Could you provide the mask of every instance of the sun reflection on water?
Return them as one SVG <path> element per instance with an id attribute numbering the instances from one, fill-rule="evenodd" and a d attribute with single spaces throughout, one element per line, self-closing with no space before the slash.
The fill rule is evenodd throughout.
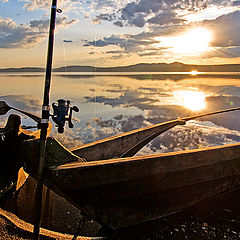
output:
<path id="1" fill-rule="evenodd" d="M 199 72 L 195 70 L 194 70 L 190 72 L 192 76 L 196 76 Z"/>
<path id="2" fill-rule="evenodd" d="M 205 100 L 206 96 L 203 92 L 199 91 L 187 90 L 178 90 L 180 91 L 175 91 L 173 94 L 177 104 L 184 106 L 184 107 L 189 109 L 192 111 L 198 111 L 202 110 L 206 108 L 206 104 Z"/>

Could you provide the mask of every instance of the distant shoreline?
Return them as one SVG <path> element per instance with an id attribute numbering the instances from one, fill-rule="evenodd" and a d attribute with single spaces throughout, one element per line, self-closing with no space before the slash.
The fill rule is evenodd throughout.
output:
<path id="1" fill-rule="evenodd" d="M 168 64 L 164 63 L 150 63 L 152 64 L 144 63 L 126 66 L 110 67 L 104 67 L 82 66 L 70 66 L 55 68 L 51 71 L 56 72 L 90 72 L 94 73 L 113 72 L 117 73 L 124 72 L 149 72 L 153 73 L 156 72 L 190 72 L 194 71 L 201 72 L 240 72 L 240 64 L 235 64 L 213 65 L 189 65 L 177 62 Z M 4 73 L 35 72 L 45 72 L 45 68 L 33 67 L 21 67 L 19 68 L 4 68 L 0 69 L 0 73 Z"/>

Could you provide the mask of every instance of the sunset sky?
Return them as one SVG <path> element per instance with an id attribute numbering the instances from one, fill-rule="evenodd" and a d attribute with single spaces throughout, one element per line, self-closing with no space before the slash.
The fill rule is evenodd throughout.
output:
<path id="1" fill-rule="evenodd" d="M 217 64 L 240 63 L 240 1 L 233 0 L 116 0 L 60 0 L 57 6 L 63 10 L 62 14 L 57 14 L 57 19 L 54 60 L 54 67 L 69 65 L 116 66 L 140 63 L 153 63 L 164 62 L 169 63 L 177 61 L 189 64 Z M 30 66 L 45 67 L 50 7 L 51 0 L 0 0 L 0 68 Z"/>

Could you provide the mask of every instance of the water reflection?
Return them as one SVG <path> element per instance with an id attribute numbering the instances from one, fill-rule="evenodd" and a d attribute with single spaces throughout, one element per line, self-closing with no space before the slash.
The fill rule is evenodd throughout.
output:
<path id="1" fill-rule="evenodd" d="M 60 135 L 54 130 L 52 134 L 64 144 L 70 147 L 93 141 L 138 128 L 195 114 L 193 111 L 206 112 L 240 106 L 240 74 L 229 75 L 226 73 L 217 75 L 217 73 L 204 75 L 202 73 L 195 76 L 188 74 L 173 74 L 169 73 L 158 75 L 124 75 L 106 76 L 90 75 L 86 76 L 74 74 L 74 77 L 53 74 L 51 90 L 51 103 L 60 98 L 69 99 L 80 108 L 80 112 L 74 114 L 74 130 L 66 129 L 65 134 Z M 239 111 L 205 118 L 197 124 L 190 124 L 172 129 L 150 143 L 145 149 L 145 153 L 173 151 L 237 142 L 240 136 Z M 9 105 L 35 113 L 40 114 L 44 80 L 44 76 L 0 75 L 0 99 L 7 101 Z M 24 125 L 32 125 L 27 118 L 23 118 Z"/>
<path id="2" fill-rule="evenodd" d="M 199 75 L 199 72 L 194 70 L 192 72 L 191 70 L 191 75 L 196 76 L 198 73 Z"/>
<path id="3" fill-rule="evenodd" d="M 193 111 L 197 111 L 204 110 L 206 107 L 206 103 L 205 98 L 206 100 L 206 95 L 202 92 L 200 91 L 184 90 L 181 90 L 173 92 L 173 95 L 176 100 L 177 104 L 181 105 Z"/>

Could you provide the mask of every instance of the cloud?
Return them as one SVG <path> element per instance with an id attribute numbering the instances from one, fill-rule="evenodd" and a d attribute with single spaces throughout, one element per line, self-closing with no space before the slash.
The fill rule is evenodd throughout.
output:
<path id="1" fill-rule="evenodd" d="M 160 0 L 128 0 L 120 1 L 108 0 L 84 1 L 76 0 L 73 1 L 67 0 L 57 3 L 67 12 L 73 11 L 79 14 L 82 13 L 90 20 L 96 23 L 101 23 L 101 21 L 108 21 L 119 27 L 128 26 L 143 28 L 143 32 L 139 34 L 132 34 L 114 35 L 93 41 L 86 41 L 84 46 L 93 46 L 98 47 L 113 46 L 117 46 L 122 49 L 121 53 L 112 54 L 111 58 L 130 57 L 133 53 L 141 57 L 162 56 L 167 53 L 168 49 L 158 46 L 155 37 L 169 36 L 173 36 L 193 27 L 198 24 L 202 24 L 214 32 L 214 38 L 212 42 L 213 50 L 208 52 L 203 58 L 216 57 L 228 57 L 235 58 L 240 56 L 238 47 L 240 42 L 239 33 L 233 29 L 239 29 L 240 21 L 238 11 L 223 15 L 213 20 L 207 20 L 193 24 L 186 20 L 189 13 L 194 14 L 213 7 L 217 9 L 237 9 L 240 1 L 214 0 L 192 0 L 188 1 L 178 0 L 170 0 L 166 1 Z M 29 25 L 30 29 L 23 29 L 28 32 L 23 37 L 25 43 L 20 46 L 30 46 L 30 43 L 34 44 L 44 38 L 44 32 L 47 28 L 48 24 L 47 20 L 32 20 Z M 27 0 L 25 6 L 26 9 L 31 10 L 42 8 L 44 9 L 49 8 L 49 1 L 45 0 L 41 1 L 33 0 Z M 68 20 L 65 16 L 57 20 L 60 27 L 67 27 L 77 22 L 77 19 Z M 31 36 L 31 29 L 35 29 Z M 15 43 L 9 46 L 19 45 Z"/>
<path id="2" fill-rule="evenodd" d="M 195 149 L 207 147 L 210 147 L 235 143 L 240 142 L 240 132 L 219 126 L 207 121 L 195 121 L 184 126 L 178 126 L 168 131 L 156 138 L 145 147 L 142 151 L 137 154 L 142 155 L 153 153 L 171 152 L 191 149 Z"/>
<path id="3" fill-rule="evenodd" d="M 179 17 L 172 9 L 164 10 L 157 14 L 150 14 L 151 18 L 145 19 L 140 11 L 142 7 L 132 18 L 130 12 L 126 15 L 130 17 L 126 20 L 133 25 L 142 27 L 146 24 L 151 24 L 148 30 L 134 35 L 134 34 L 113 35 L 109 37 L 105 37 L 96 41 L 86 41 L 84 46 L 93 46 L 98 47 L 113 46 L 117 46 L 123 50 L 123 52 L 131 54 L 136 54 L 140 56 L 162 56 L 172 48 L 170 47 L 159 46 L 160 40 L 156 41 L 161 37 L 170 37 L 180 35 L 190 29 L 195 28 L 200 26 L 210 30 L 213 36 L 211 42 L 210 41 L 211 50 L 201 54 L 202 58 L 218 57 L 227 58 L 236 58 L 240 56 L 239 48 L 240 46 L 240 33 L 235 30 L 240 28 L 240 11 L 235 11 L 221 16 L 213 20 L 205 20 L 201 22 L 190 23 Z M 123 21 L 116 21 L 112 21 L 122 26 L 124 25 Z M 197 58 L 200 56 L 194 56 L 191 58 Z M 104 19 L 107 19 L 106 15 Z"/>
<path id="4" fill-rule="evenodd" d="M 186 79 L 178 84 L 174 81 L 170 81 L 166 75 L 164 80 L 168 79 L 168 82 L 155 79 L 147 81 L 147 86 L 144 87 L 145 82 L 135 80 L 128 78 L 123 81 L 115 81 L 100 83 L 104 85 L 104 91 L 96 91 L 97 101 L 99 103 L 114 107 L 113 111 L 117 112 L 115 117 L 109 119 L 104 113 L 104 118 L 95 118 L 85 125 L 84 120 L 75 124 L 74 130 L 66 128 L 65 131 L 66 136 L 57 134 L 55 129 L 52 133 L 65 145 L 71 147 L 107 137 L 120 133 L 181 117 L 192 115 L 194 114 L 181 106 L 173 105 L 166 105 L 165 99 L 170 96 L 169 91 L 173 91 L 176 85 L 181 88 L 188 87 L 184 83 L 192 81 Z M 167 132 L 159 138 L 150 143 L 140 154 L 146 154 L 170 151 L 174 151 L 232 143 L 239 141 L 239 134 L 240 126 L 237 120 L 240 116 L 240 112 L 233 112 L 205 118 L 187 125 L 175 128 Z M 239 106 L 240 100 L 239 87 L 228 85 L 217 86 L 220 79 L 212 79 L 212 82 L 207 85 L 208 80 L 199 78 L 199 82 L 205 82 L 206 85 L 200 85 L 196 83 L 193 85 L 200 90 L 205 90 L 215 94 L 206 98 L 208 111 L 212 111 Z M 8 95 L 0 97 L 0 99 L 6 100 L 9 105 L 33 112 L 39 113 L 41 108 L 41 100 L 35 96 L 27 95 Z M 126 115 L 119 115 L 119 105 L 122 109 L 131 106 L 134 114 L 136 108 L 143 110 L 137 112 L 138 114 L 130 116 Z M 87 102 L 95 102 L 94 98 L 85 98 Z M 236 78 L 234 83 L 238 84 Z M 162 87 L 167 84 L 167 88 Z M 112 92 L 115 94 L 108 94 Z"/>
<path id="5" fill-rule="evenodd" d="M 26 48 L 31 47 L 42 41 L 42 40 L 46 38 L 46 33 L 41 31 L 33 31 L 29 26 L 23 25 L 17 25 L 13 20 L 9 18 L 3 19 L 0 18 L 0 30 L 1 34 L 0 39 L 0 48 L 13 48 L 24 47 Z"/>
<path id="6" fill-rule="evenodd" d="M 95 1 L 92 1 L 90 5 L 93 10 L 102 12 L 103 13 L 116 12 L 116 10 L 123 8 L 126 4 L 130 2 L 129 0 L 116 1 L 114 0 L 99 0 Z"/>
<path id="7" fill-rule="evenodd" d="M 17 25 L 12 19 L 8 18 L 4 19 L 0 17 L 0 30 L 1 34 L 0 39 L 0 48 L 29 48 L 34 46 L 41 42 L 43 40 L 47 38 L 48 34 L 49 20 L 31 20 L 29 24 L 30 25 Z M 78 21 L 75 19 L 69 20 L 65 17 L 60 17 L 56 19 L 56 23 L 58 27 L 65 28 L 72 25 L 76 23 Z"/>
<path id="8" fill-rule="evenodd" d="M 101 91 L 101 96 L 97 94 L 96 99 L 98 103 L 109 105 L 113 107 L 119 107 L 124 108 L 129 106 L 141 109 L 143 113 L 131 116 L 125 115 L 117 115 L 110 119 L 95 118 L 87 123 L 87 125 L 80 128 L 76 128 L 72 133 L 71 146 L 74 146 L 74 139 L 79 140 L 85 143 L 112 136 L 120 133 L 174 119 L 195 114 L 181 106 L 173 105 L 160 105 L 167 103 L 159 101 L 159 96 L 165 98 L 169 96 L 167 88 L 162 90 L 161 81 L 158 81 L 155 88 L 151 86 L 134 89 L 128 89 L 122 84 L 116 84 L 106 85 L 105 92 L 112 92 L 121 94 L 118 98 L 109 97 L 109 95 L 103 96 Z M 173 128 L 151 142 L 138 154 L 144 155 L 164 152 L 175 151 L 221 145 L 234 143 L 240 141 L 240 127 L 237 120 L 240 116 L 240 111 L 232 112 L 204 118 L 187 124 L 187 125 Z M 212 111 L 239 106 L 240 100 L 239 87 L 228 85 L 219 86 L 205 85 L 197 85 L 196 87 L 200 90 L 204 89 L 214 93 L 214 96 L 210 96 L 206 98 L 208 111 Z M 95 102 L 95 98 L 86 97 L 86 102 Z M 174 80 L 170 86 L 171 90 L 175 83 Z M 159 102 L 156 106 L 156 96 Z"/>
<path id="9" fill-rule="evenodd" d="M 233 6 L 240 6 L 240 1 L 234 1 L 233 4 Z"/>
<path id="10" fill-rule="evenodd" d="M 109 127 L 113 128 L 113 131 L 119 132 L 125 132 L 140 128 L 146 126 L 144 117 L 142 115 L 130 116 L 116 115 L 113 119 L 102 121 L 102 119 L 95 119 L 95 121 L 99 127 Z"/>
<path id="11" fill-rule="evenodd" d="M 207 4 L 202 3 L 206 1 L 187 1 L 191 3 L 187 3 L 186 1 L 180 1 L 172 0 L 174 1 L 150 0 L 152 1 L 144 0 L 140 0 L 138 1 L 123 1 L 121 5 L 115 3 L 111 5 L 106 9 L 106 4 L 113 2 L 111 1 L 96 1 L 95 6 L 102 6 L 99 2 L 104 3 L 103 11 L 95 17 L 100 21 L 103 20 L 112 22 L 116 25 L 122 27 L 125 25 L 128 25 L 138 27 L 143 27 L 146 25 L 151 25 L 155 24 L 160 25 L 181 23 L 185 20 L 177 15 L 177 11 L 180 9 L 195 9 L 203 9 L 201 8 Z M 94 9 L 96 12 L 97 8 L 95 7 Z"/>
<path id="12" fill-rule="evenodd" d="M 180 29 L 173 26 L 166 28 L 157 28 L 157 30 L 150 31 L 146 32 L 142 32 L 138 34 L 134 35 L 128 34 L 118 35 L 114 34 L 109 37 L 104 37 L 95 41 L 87 41 L 86 39 L 84 46 L 87 47 L 92 46 L 97 47 L 116 46 L 121 49 L 114 53 L 117 54 L 121 57 L 127 57 L 122 54 L 130 54 L 126 56 L 129 56 L 133 54 L 136 54 L 140 56 L 163 56 L 164 51 L 165 51 L 169 48 L 164 46 L 159 47 L 159 40 L 155 39 L 155 37 L 166 36 L 173 33 L 178 31 Z M 112 51 L 105 51 L 108 53 L 114 54 Z"/>
<path id="13" fill-rule="evenodd" d="M 146 13 L 148 14 L 152 12 L 157 12 L 163 8 L 164 4 L 165 3 L 161 0 L 153 0 L 149 2 L 148 0 L 141 0 L 137 2 L 136 1 L 128 4 L 127 5 L 126 7 L 122 9 L 122 18 L 125 19 L 130 19 L 130 18 L 135 16 L 135 14 L 142 13 Z"/>
<path id="14" fill-rule="evenodd" d="M 201 121 L 192 121 L 183 126 L 177 126 L 165 132 L 145 146 L 137 155 L 144 155 L 178 151 L 190 149 L 194 149 L 235 143 L 240 142 L 240 132 L 226 128 L 205 119 Z M 118 134 L 162 122 L 169 120 L 159 115 L 153 120 L 150 115 L 142 116 L 144 115 L 135 115 L 131 116 L 127 115 L 117 115 L 111 119 L 104 120 L 101 118 L 95 118 L 88 122 L 86 125 L 74 130 L 66 128 L 65 130 L 65 134 L 61 135 L 54 130 L 52 133 L 59 141 L 69 148 L 79 146 L 83 144 L 112 136 Z M 167 110 L 164 114 L 166 113 L 166 116 L 170 116 Z"/>
<path id="15" fill-rule="evenodd" d="M 178 24 L 185 22 L 185 20 L 183 19 L 178 18 L 176 14 L 176 13 L 172 12 L 174 11 L 168 10 L 170 11 L 166 11 L 162 13 L 160 13 L 153 17 L 148 20 L 148 23 L 159 25 Z"/>
<path id="16" fill-rule="evenodd" d="M 33 11 L 33 10 L 38 9 L 45 8 L 43 9 L 48 8 L 50 7 L 50 1 L 46 0 L 40 0 L 42 1 L 36 0 L 25 0 L 23 1 L 27 2 L 24 6 L 25 9 Z"/>
<path id="17" fill-rule="evenodd" d="M 118 106 L 125 107 L 129 107 L 133 106 L 136 107 L 141 110 L 145 110 L 153 107 L 153 103 L 157 102 L 159 100 L 153 99 L 155 98 L 148 97 L 143 96 L 141 92 L 132 90 L 122 90 L 122 94 L 117 98 L 111 98 L 103 96 L 89 97 L 84 97 L 87 102 L 93 102 L 102 103 L 105 105 L 109 105 L 113 107 L 120 107 Z"/>
<path id="18" fill-rule="evenodd" d="M 72 148 L 74 147 L 83 145 L 84 140 L 83 137 L 81 139 L 82 134 L 81 136 L 78 131 L 76 129 L 74 130 L 70 129 L 66 127 L 64 130 L 64 134 L 58 134 L 56 128 L 53 128 L 51 135 L 53 136 L 59 141 L 66 147 L 68 148 Z"/>
<path id="19" fill-rule="evenodd" d="M 129 25 L 138 27 L 142 27 L 146 25 L 153 24 L 161 25 L 178 24 L 185 21 L 179 16 L 185 14 L 179 14 L 180 10 L 186 12 L 187 11 L 194 12 L 199 11 L 206 8 L 210 1 L 204 0 L 194 0 L 190 1 L 172 0 L 165 1 L 161 0 L 140 0 L 138 1 L 133 1 L 129 3 L 120 10 L 118 14 L 110 13 L 105 13 L 104 16 L 100 15 L 98 17 L 103 20 L 111 21 L 115 20 L 116 25 L 120 26 L 125 25 Z"/>
<path id="20" fill-rule="evenodd" d="M 41 110 L 41 100 L 37 97 L 33 95 L 7 95 L 3 96 L 0 96 L 0 100 L 3 101 L 4 101 L 11 107 L 12 107 L 40 116 Z M 23 125 L 32 126 L 36 126 L 36 123 L 31 119 L 25 115 L 18 112 L 14 110 L 10 110 L 6 115 L 0 117 L 2 120 L 6 121 L 9 115 L 12 114 L 19 114 L 24 121 L 22 121 Z"/>
<path id="21" fill-rule="evenodd" d="M 129 20 L 129 24 L 137 27 L 142 27 L 144 26 L 146 22 L 143 14 L 136 14 L 134 18 L 132 18 Z"/>
<path id="22" fill-rule="evenodd" d="M 122 49 L 121 50 L 121 54 L 126 53 L 134 54 L 138 54 L 139 56 L 150 55 L 150 52 L 155 53 L 153 54 L 159 55 L 163 52 L 160 51 L 167 49 L 166 47 L 158 47 L 159 41 L 155 39 L 155 37 L 164 36 L 166 36 L 173 33 L 179 31 L 179 27 L 171 26 L 166 28 L 165 27 L 161 27 L 151 31 L 143 32 L 140 33 L 135 35 L 128 34 L 118 35 L 114 34 L 109 37 L 105 37 L 96 41 L 87 41 L 86 39 L 84 46 L 86 47 L 91 46 L 98 47 L 113 46 L 117 46 Z M 108 51 L 105 53 L 114 53 Z M 139 24 L 141 24 L 140 21 Z"/>
<path id="23" fill-rule="evenodd" d="M 164 1 L 154 0 L 150 1 L 146 0 L 139 0 L 141 1 L 129 3 L 126 7 L 122 9 L 121 14 L 121 20 L 131 25 L 139 27 L 143 27 L 146 23 L 152 24 L 163 25 L 171 23 L 179 23 L 183 21 L 184 20 L 176 19 L 176 14 L 171 10 L 172 4 L 176 3 L 178 1 Z M 150 19 L 149 18 L 148 20 L 149 16 L 153 16 Z"/>
<path id="24" fill-rule="evenodd" d="M 29 25 L 32 29 L 36 28 L 42 31 L 47 31 L 49 28 L 49 19 L 44 19 L 42 20 L 31 20 Z M 66 28 L 78 22 L 78 21 L 79 20 L 75 19 L 68 20 L 67 17 L 63 16 L 64 17 L 57 17 L 56 20 L 56 26 L 62 28 Z"/>
<path id="25" fill-rule="evenodd" d="M 222 109 L 226 109 L 230 108 L 239 107 L 240 105 L 240 97 L 238 96 L 226 96 L 220 95 L 218 96 L 211 96 L 206 99 L 206 102 L 208 107 L 208 111 L 216 111 Z M 236 120 L 240 117 L 240 113 L 239 111 L 236 111 L 232 112 L 210 116 L 206 118 L 208 120 L 215 123 L 216 124 L 224 127 L 227 128 L 235 130 L 240 130 L 240 126 Z"/>
<path id="26" fill-rule="evenodd" d="M 217 58 L 215 57 L 222 58 L 236 58 L 240 57 L 240 47 L 217 47 L 213 49 L 212 50 L 212 51 L 205 53 L 201 54 L 201 58 L 203 59 L 212 58 Z"/>
<path id="27" fill-rule="evenodd" d="M 214 37 L 213 41 L 211 43 L 212 46 L 217 47 L 227 47 L 240 46 L 240 33 L 235 29 L 239 29 L 240 25 L 240 11 L 236 11 L 225 15 L 223 15 L 214 20 L 207 20 L 203 22 L 203 26 L 205 26 L 209 28 L 213 31 L 214 35 L 213 37 Z"/>
<path id="28" fill-rule="evenodd" d="M 84 14 L 86 18 L 90 18 L 95 19 L 97 15 L 105 14 L 106 13 L 108 14 L 115 13 L 120 9 L 121 9 L 126 6 L 126 4 L 134 0 L 123 0 L 119 1 L 111 0 L 97 0 L 93 1 L 85 0 L 59 0 L 57 6 L 61 8 L 65 13 L 68 12 L 82 13 Z M 22 0 L 26 2 L 24 6 L 25 9 L 31 11 L 38 9 L 50 9 L 50 2 L 47 0 Z"/>
<path id="29" fill-rule="evenodd" d="M 116 26 L 123 27 L 123 23 L 120 21 L 115 21 L 114 23 Z"/>
<path id="30" fill-rule="evenodd" d="M 229 129 L 215 124 L 210 121 L 202 121 L 194 121 L 190 122 L 183 126 L 178 126 L 173 128 L 162 134 L 158 137 L 153 140 L 136 155 L 143 155 L 159 153 L 166 152 L 170 152 L 208 147 L 235 143 L 240 142 L 240 132 L 238 131 Z M 151 119 L 150 115 L 146 116 L 138 115 L 132 116 L 118 115 L 113 118 L 107 120 L 103 120 L 100 118 L 94 119 L 93 122 L 89 125 L 88 129 L 96 139 L 100 139 L 111 136 L 117 134 L 129 131 L 154 124 Z M 162 119 L 160 115 L 158 115 L 158 119 L 157 123 L 163 122 L 167 120 Z M 95 123 L 95 127 L 91 126 Z"/>
<path id="31" fill-rule="evenodd" d="M 105 37 L 96 41 L 85 41 L 87 42 L 83 45 L 85 46 L 89 46 L 102 47 L 111 45 L 112 46 L 117 46 L 124 50 L 122 53 L 136 53 L 140 52 L 141 53 L 146 51 L 153 50 L 155 49 L 159 51 L 159 48 L 155 48 L 152 46 L 154 43 L 158 43 L 158 41 L 152 38 L 150 33 L 148 37 L 146 33 L 140 33 L 142 34 L 132 35 L 127 34 L 123 35 L 112 35 L 109 37 Z M 110 53 L 109 51 L 106 53 Z"/>
<path id="32" fill-rule="evenodd" d="M 86 18 L 91 19 L 96 23 L 100 23 L 101 20 L 113 22 L 115 25 L 120 26 L 128 25 L 140 27 L 151 25 L 179 24 L 183 22 L 187 13 L 194 13 L 213 6 L 220 8 L 239 5 L 238 1 L 233 1 L 221 0 L 217 1 L 213 0 L 192 0 L 188 1 L 178 0 L 169 0 L 165 1 L 161 0 L 124 0 L 120 1 L 112 0 L 97 0 L 93 1 L 85 0 L 61 0 L 57 3 L 66 13 L 71 11 L 84 14 Z M 39 0 L 25 0 L 25 7 L 27 10 L 44 9 L 50 9 L 50 2 L 47 0 L 37 1 Z"/>
<path id="33" fill-rule="evenodd" d="M 187 77 L 179 75 L 177 79 L 170 80 L 170 76 L 161 75 L 159 76 L 150 76 L 150 81 L 154 80 L 158 82 L 157 86 L 139 87 L 136 90 L 126 86 L 124 87 L 120 85 L 107 85 L 104 90 L 105 94 L 102 92 L 95 96 L 86 96 L 85 99 L 87 103 L 92 103 L 96 102 L 100 104 L 111 106 L 113 108 L 127 108 L 132 107 L 144 112 L 147 121 L 153 124 L 164 121 L 166 121 L 180 117 L 184 117 L 196 114 L 183 106 L 177 104 L 177 100 L 173 97 L 172 92 L 181 88 L 189 88 L 189 84 L 185 85 L 181 85 L 187 80 Z M 199 81 L 206 83 L 204 84 L 194 84 L 195 88 L 207 94 L 211 92 L 211 95 L 207 96 L 205 100 L 208 112 L 217 111 L 223 109 L 228 109 L 240 106 L 240 95 L 239 87 L 230 85 L 216 85 L 207 84 L 208 78 L 206 75 L 206 80 L 201 76 Z M 225 114 L 221 114 L 213 116 L 203 118 L 223 127 L 235 130 L 240 130 L 240 126 L 236 120 L 240 117 L 240 111 L 236 111 Z M 146 75 L 139 79 L 139 86 L 141 80 L 147 80 L 148 76 Z M 163 87 L 166 79 L 168 82 L 168 88 Z M 114 93 L 114 97 L 111 97 L 111 93 L 109 96 L 109 92 Z M 199 114 L 206 112 L 206 110 L 202 110 Z M 218 81 L 217 78 L 212 82 Z M 177 85 L 176 81 L 180 81 Z M 135 75 L 134 77 L 136 82 Z M 192 87 L 191 83 L 190 87 Z"/>
<path id="34" fill-rule="evenodd" d="M 106 53 L 113 54 L 120 54 L 124 52 L 121 50 L 114 50 L 112 51 L 106 51 Z"/>
<path id="35" fill-rule="evenodd" d="M 21 109 L 21 110 L 35 112 L 39 112 L 41 109 L 41 100 L 37 97 L 34 95 L 7 95 L 3 96 L 0 96 L 0 100 L 6 101 L 6 103 L 10 106 Z"/>

